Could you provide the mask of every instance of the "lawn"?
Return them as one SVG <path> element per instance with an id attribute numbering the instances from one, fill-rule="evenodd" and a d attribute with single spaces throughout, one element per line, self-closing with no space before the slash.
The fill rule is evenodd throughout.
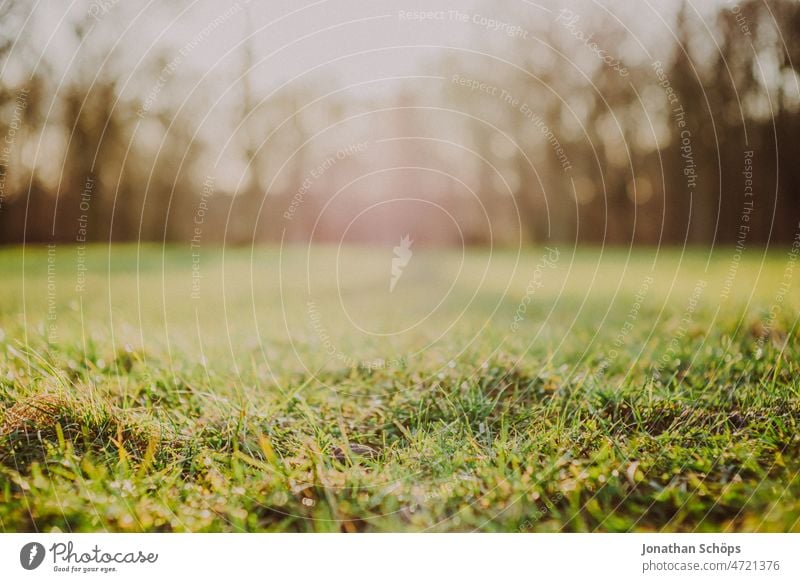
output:
<path id="1" fill-rule="evenodd" d="M 788 249 L 708 250 L 531 248 L 523 251 L 416 249 L 391 292 L 392 248 L 201 248 L 145 246 L 78 247 L 0 249 L 0 531 L 800 531 L 800 346 L 797 341 L 797 256 Z"/>

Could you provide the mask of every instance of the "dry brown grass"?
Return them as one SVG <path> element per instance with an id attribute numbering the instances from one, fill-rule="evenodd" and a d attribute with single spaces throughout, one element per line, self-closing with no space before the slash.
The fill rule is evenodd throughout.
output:
<path id="1" fill-rule="evenodd" d="M 0 436 L 30 430 L 42 430 L 54 427 L 64 415 L 72 410 L 71 404 L 65 396 L 60 394 L 45 393 L 31 396 L 12 405 L 4 414 L 0 428 Z"/>

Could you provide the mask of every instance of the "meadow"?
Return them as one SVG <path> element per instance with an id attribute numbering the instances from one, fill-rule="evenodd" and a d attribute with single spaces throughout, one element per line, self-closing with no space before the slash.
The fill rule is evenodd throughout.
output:
<path id="1" fill-rule="evenodd" d="M 418 248 L 390 290 L 392 249 L 333 246 L 228 248 L 132 245 L 79 247 L 61 246 L 0 249 L 0 531 L 481 531 L 514 532 L 595 531 L 800 531 L 800 348 L 797 341 L 797 249 L 693 249 L 559 248 L 445 250 Z"/>

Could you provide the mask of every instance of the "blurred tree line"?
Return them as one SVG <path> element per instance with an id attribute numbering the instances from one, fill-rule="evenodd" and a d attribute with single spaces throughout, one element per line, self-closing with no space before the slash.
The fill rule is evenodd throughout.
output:
<path id="1" fill-rule="evenodd" d="M 209 77 L 181 78 L 188 95 L 177 89 L 175 51 L 156 51 L 137 67 L 144 93 L 130 97 L 128 65 L 115 63 L 114 38 L 97 39 L 91 9 L 68 24 L 75 44 L 81 48 L 65 76 L 47 61 L 47 53 L 18 34 L 31 11 L 25 2 L 0 4 L 0 61 L 5 72 L 16 66 L 17 76 L 2 75 L 0 88 L 0 242 L 191 241 L 202 224 L 202 240 L 244 243 L 308 237 L 320 209 L 348 180 L 381 167 L 387 158 L 340 165 L 313 185 L 302 199 L 304 215 L 287 223 L 285 213 L 324 154 L 386 126 L 387 134 L 438 137 L 464 144 L 460 155 L 445 147 L 410 147 L 393 152 L 393 163 L 428 163 L 455 174 L 463 172 L 478 201 L 464 202 L 441 181 L 410 182 L 417 195 L 440 199 L 463 224 L 466 243 L 479 244 L 500 240 L 604 242 L 614 244 L 757 244 L 792 241 L 800 219 L 800 4 L 794 0 L 745 0 L 720 5 L 711 29 L 684 3 L 668 26 L 670 41 L 633 50 L 647 38 L 632 38 L 606 10 L 576 20 L 565 12 L 546 22 L 519 13 L 511 16 L 532 35 L 492 39 L 493 46 L 466 55 L 447 51 L 425 71 L 444 77 L 442 91 L 400 91 L 380 102 L 357 99 L 347 93 L 330 95 L 332 83 L 290 83 L 264 93 L 256 82 L 257 49 L 244 29 L 236 53 L 238 69 L 221 138 L 198 132 L 212 98 L 203 96 Z M 333 138 L 323 147 L 316 138 L 321 130 L 383 108 L 396 112 Z M 242 169 L 234 185 L 215 182 L 216 142 L 225 142 L 229 166 Z M 624 74 L 609 64 L 612 54 L 625 64 Z M 475 220 L 478 205 L 491 221 Z M 328 238 L 336 239 L 338 226 L 328 225 Z M 628 60 L 634 51 L 648 56 Z"/>

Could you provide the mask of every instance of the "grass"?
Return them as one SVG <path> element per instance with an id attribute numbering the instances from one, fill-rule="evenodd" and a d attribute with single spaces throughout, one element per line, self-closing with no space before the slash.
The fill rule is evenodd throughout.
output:
<path id="1" fill-rule="evenodd" d="M 119 246 L 82 249 L 75 247 L 0 250 L 0 531 L 800 531 L 800 351 L 796 329 L 800 303 L 790 251 L 747 251 L 739 262 L 733 248 L 708 251 L 585 249 L 465 252 L 416 249 L 394 292 L 390 293 L 391 249 L 313 248 L 203 249 L 197 263 L 185 248 Z"/>

